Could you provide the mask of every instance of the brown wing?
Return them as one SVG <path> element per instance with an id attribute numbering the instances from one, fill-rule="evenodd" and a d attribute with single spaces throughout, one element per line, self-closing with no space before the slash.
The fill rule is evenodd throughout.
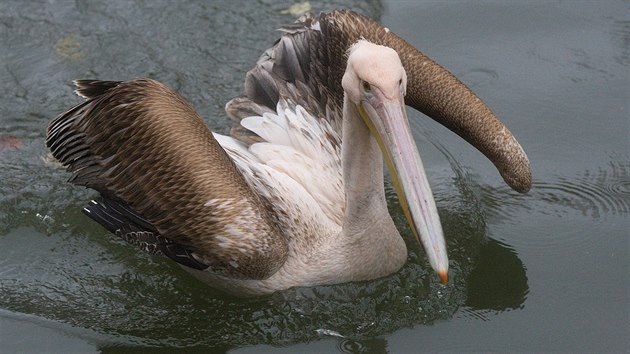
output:
<path id="1" fill-rule="evenodd" d="M 217 143 L 208 127 L 184 99 L 163 84 L 146 78 L 124 82 L 98 81 L 77 81 L 77 92 L 88 100 L 59 116 L 49 125 L 47 143 L 54 156 L 72 172 L 71 182 L 95 189 L 115 205 L 128 207 L 141 218 L 149 223 L 159 235 L 189 251 L 197 261 L 207 265 L 214 271 L 245 278 L 262 279 L 271 275 L 283 264 L 287 254 L 287 246 L 283 236 L 274 226 L 262 201 L 250 188 L 225 152 Z M 154 230 L 132 230 L 136 232 Z"/>

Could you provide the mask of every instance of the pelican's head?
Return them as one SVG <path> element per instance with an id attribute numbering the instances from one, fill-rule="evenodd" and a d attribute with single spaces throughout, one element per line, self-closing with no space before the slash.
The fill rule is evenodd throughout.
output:
<path id="1" fill-rule="evenodd" d="M 422 244 L 432 267 L 439 275 L 443 283 L 447 282 L 448 260 L 442 229 L 432 193 L 416 146 L 410 130 L 406 113 L 404 99 L 407 83 L 407 76 L 397 52 L 391 48 L 374 44 L 365 40 L 360 40 L 349 48 L 346 70 L 342 80 L 342 85 L 349 104 L 355 105 L 357 111 L 377 142 L 388 166 L 392 180 L 406 217 L 416 237 Z"/>

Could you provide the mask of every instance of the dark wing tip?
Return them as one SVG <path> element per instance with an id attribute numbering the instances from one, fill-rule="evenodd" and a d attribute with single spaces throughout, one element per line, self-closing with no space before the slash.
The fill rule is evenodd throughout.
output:
<path id="1" fill-rule="evenodd" d="M 82 210 L 85 214 L 111 232 L 143 252 L 153 255 L 165 256 L 183 265 L 194 269 L 201 270 L 208 268 L 209 266 L 199 261 L 193 256 L 192 251 L 177 243 L 160 235 L 154 226 L 142 216 L 125 204 L 105 197 L 102 197 L 97 200 L 91 201 L 89 205 Z"/>

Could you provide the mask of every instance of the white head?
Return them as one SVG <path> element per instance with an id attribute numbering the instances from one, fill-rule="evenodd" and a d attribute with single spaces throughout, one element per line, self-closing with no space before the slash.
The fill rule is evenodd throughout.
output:
<path id="1" fill-rule="evenodd" d="M 342 85 L 346 94 L 351 101 L 356 104 L 360 102 L 362 94 L 367 91 L 371 91 L 374 86 L 382 92 L 384 96 L 390 99 L 396 99 L 404 97 L 406 92 L 407 78 L 406 73 L 397 52 L 391 48 L 375 44 L 363 39 L 357 42 L 349 48 L 346 71 L 342 80 Z"/>

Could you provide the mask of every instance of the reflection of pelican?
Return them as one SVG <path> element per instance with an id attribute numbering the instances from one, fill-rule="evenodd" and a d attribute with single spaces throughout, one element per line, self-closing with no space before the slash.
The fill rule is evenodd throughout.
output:
<path id="1" fill-rule="evenodd" d="M 291 287 L 379 278 L 399 270 L 407 258 L 406 247 L 388 213 L 383 186 L 383 155 L 409 224 L 424 246 L 430 263 L 445 283 L 449 264 L 437 211 L 406 117 L 404 102 L 426 113 L 470 142 L 493 161 L 508 184 L 518 191 L 527 191 L 531 183 L 529 163 L 520 145 L 484 104 L 452 75 L 385 28 L 367 18 L 351 12 L 339 11 L 305 18 L 285 28 L 283 37 L 260 58 L 255 68 L 248 73 L 245 85 L 246 95 L 232 100 L 225 109 L 238 123 L 230 137 L 212 134 L 193 109 L 178 95 L 160 83 L 144 79 L 125 82 L 77 81 L 78 91 L 87 101 L 58 116 L 50 125 L 46 142 L 55 156 L 72 172 L 71 182 L 98 190 L 102 197 L 85 208 L 86 214 L 125 240 L 150 253 L 168 256 L 214 287 L 240 295 L 257 295 Z"/>

